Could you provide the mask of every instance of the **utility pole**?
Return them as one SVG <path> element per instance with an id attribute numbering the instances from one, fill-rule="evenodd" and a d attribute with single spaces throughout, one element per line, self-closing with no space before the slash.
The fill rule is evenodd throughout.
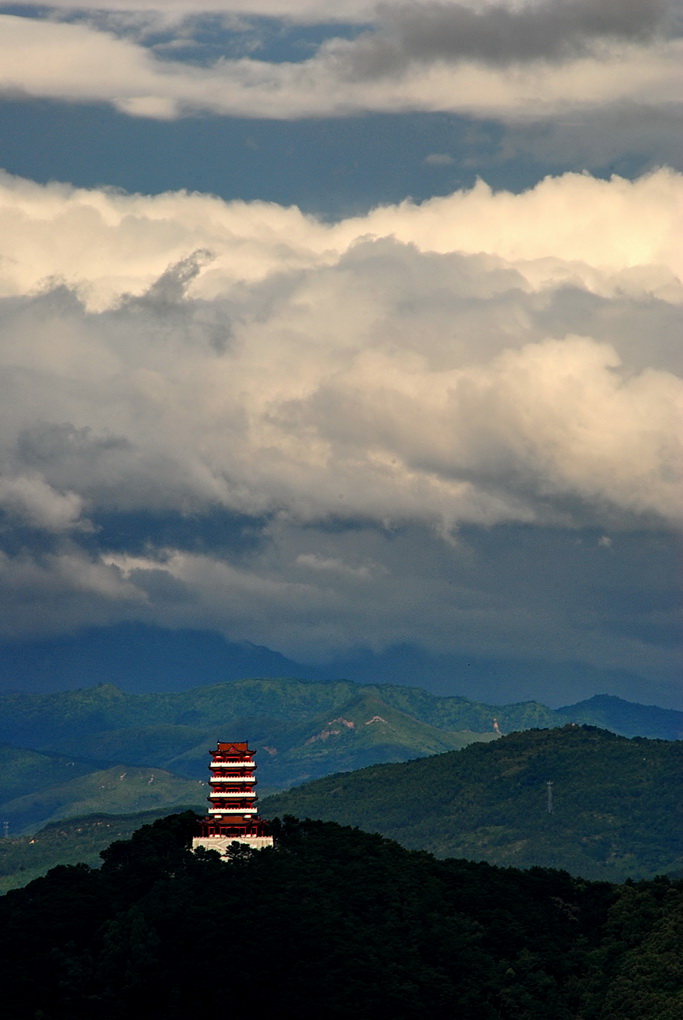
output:
<path id="1" fill-rule="evenodd" d="M 547 785 L 547 813 L 552 814 L 554 810 L 553 805 L 553 795 L 552 793 L 553 781 L 548 781 L 546 785 Z"/>
<path id="2" fill-rule="evenodd" d="M 9 836 L 9 824 L 10 824 L 8 820 L 3 821 L 3 835 L 6 840 Z"/>

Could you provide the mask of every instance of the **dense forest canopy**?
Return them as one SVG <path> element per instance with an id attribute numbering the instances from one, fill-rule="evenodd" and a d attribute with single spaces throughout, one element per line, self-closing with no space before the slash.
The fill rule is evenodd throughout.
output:
<path id="1" fill-rule="evenodd" d="M 415 1020 L 577 1020 L 678 1020 L 683 1010 L 683 884 L 664 878 L 619 886 L 575 879 L 565 872 L 536 868 L 526 872 L 408 851 L 385 838 L 335 824 L 286 818 L 273 823 L 277 849 L 255 852 L 238 847 L 226 863 L 213 852 L 192 854 L 187 848 L 197 817 L 189 811 L 142 827 L 130 840 L 114 842 L 103 854 L 103 867 L 63 866 L 0 899 L 0 952 L 5 965 L 4 1015 L 13 1020 L 127 1020 L 132 1015 L 157 1020 L 179 1020 L 200 1014 L 244 1015 L 262 1011 L 283 1017 Z"/>

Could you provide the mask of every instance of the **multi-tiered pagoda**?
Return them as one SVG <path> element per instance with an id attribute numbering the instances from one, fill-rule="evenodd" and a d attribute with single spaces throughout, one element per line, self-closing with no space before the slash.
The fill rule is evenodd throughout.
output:
<path id="1" fill-rule="evenodd" d="M 267 823 L 258 818 L 255 789 L 257 781 L 254 774 L 257 767 L 253 759 L 254 752 L 249 749 L 247 742 L 218 742 L 217 748 L 211 751 L 209 808 L 208 815 L 201 821 L 201 834 L 193 839 L 193 850 L 200 846 L 217 850 L 223 854 L 234 841 L 258 849 L 273 845 L 273 837 L 269 835 Z"/>

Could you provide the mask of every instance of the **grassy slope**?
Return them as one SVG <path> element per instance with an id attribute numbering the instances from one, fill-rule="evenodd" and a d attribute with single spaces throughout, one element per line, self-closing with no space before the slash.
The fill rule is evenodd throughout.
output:
<path id="1" fill-rule="evenodd" d="M 13 798 L 9 797 L 0 804 L 0 815 L 12 834 L 29 833 L 48 822 L 93 812 L 119 813 L 123 814 L 151 810 L 157 810 L 168 813 L 179 805 L 189 805 L 203 810 L 209 788 L 195 780 L 187 780 L 160 769 L 150 768 L 131 768 L 125 764 L 104 770 L 96 770 L 60 781 L 53 781 L 54 776 L 46 766 L 39 773 L 44 777 L 40 786 Z M 31 761 L 32 753 L 27 752 L 27 759 Z"/>
<path id="2" fill-rule="evenodd" d="M 41 777 L 49 776 L 51 783 L 60 784 L 84 775 L 93 770 L 92 766 L 63 755 L 42 753 L 12 746 L 0 744 L 0 773 L 2 777 L 0 784 L 3 800 L 10 800 L 30 793 L 34 790 Z"/>
<path id="3" fill-rule="evenodd" d="M 485 860 L 498 865 L 561 867 L 585 877 L 621 880 L 626 877 L 680 871 L 683 866 L 680 804 L 683 744 L 641 739 L 630 740 L 599 730 L 570 726 L 563 729 L 517 733 L 494 743 L 472 745 L 461 751 L 405 763 L 371 767 L 356 773 L 331 776 L 264 800 L 261 811 L 272 816 L 286 814 L 332 820 L 379 832 L 413 848 L 428 849 L 436 854 Z M 547 813 L 547 780 L 553 780 L 554 812 Z"/>

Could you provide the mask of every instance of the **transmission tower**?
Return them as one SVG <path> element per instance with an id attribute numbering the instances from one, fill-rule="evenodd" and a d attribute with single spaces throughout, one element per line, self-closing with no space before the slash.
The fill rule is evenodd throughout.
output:
<path id="1" fill-rule="evenodd" d="M 552 794 L 553 781 L 547 781 L 547 811 L 550 815 L 554 810 L 553 803 L 553 792 Z"/>

